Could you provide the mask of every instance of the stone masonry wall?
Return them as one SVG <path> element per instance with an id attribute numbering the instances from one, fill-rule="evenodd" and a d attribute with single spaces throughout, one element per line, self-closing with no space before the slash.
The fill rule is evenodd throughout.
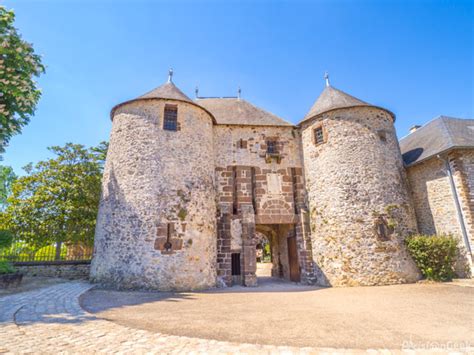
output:
<path id="1" fill-rule="evenodd" d="M 252 204 L 256 215 L 256 223 L 293 223 L 295 211 L 295 196 L 293 186 L 295 178 L 299 184 L 298 188 L 303 190 L 301 155 L 298 131 L 291 127 L 268 127 L 234 126 L 214 126 L 214 143 L 218 205 L 234 205 L 233 210 L 238 213 L 241 204 Z M 266 156 L 268 140 L 275 141 L 278 151 L 278 156 L 274 157 Z"/>
<path id="2" fill-rule="evenodd" d="M 426 235 L 445 234 L 453 235 L 459 239 L 460 254 L 456 266 L 456 271 L 459 277 L 467 277 L 471 275 L 472 262 L 464 244 L 461 226 L 457 212 L 454 198 L 444 160 L 434 157 L 423 162 L 412 166 L 407 169 L 417 220 L 419 232 Z M 442 157 L 449 160 L 468 235 L 472 247 L 474 227 L 473 219 L 474 211 L 474 150 L 459 150 Z"/>
<path id="3" fill-rule="evenodd" d="M 460 225 L 457 216 L 456 209 L 445 165 L 443 161 L 435 157 L 426 161 L 408 168 L 407 173 L 412 193 L 418 226 L 419 232 L 426 235 L 443 234 L 461 235 Z"/>
<path id="4" fill-rule="evenodd" d="M 314 259 L 325 279 L 326 284 L 336 286 L 377 285 L 417 281 L 420 276 L 404 245 L 404 238 L 416 230 L 416 224 L 407 185 L 406 176 L 391 116 L 384 110 L 366 107 L 353 108 L 330 111 L 302 125 L 302 136 L 305 172 L 309 203 L 312 246 Z M 314 138 L 314 128 L 321 124 L 325 133 L 325 142 L 316 146 Z"/>
<path id="5" fill-rule="evenodd" d="M 468 237 L 470 244 L 471 250 L 473 249 L 474 235 L 474 149 L 455 150 L 451 155 L 451 162 L 454 178 L 458 193 L 462 212 Z M 472 259 L 470 262 L 472 268 Z"/>
<path id="6" fill-rule="evenodd" d="M 236 165 L 262 167 L 276 169 L 291 167 L 302 167 L 300 148 L 299 135 L 298 129 L 291 127 L 239 126 L 227 125 L 216 125 L 214 131 L 215 163 L 217 167 L 223 167 Z M 266 144 L 268 140 L 276 140 L 278 149 L 282 157 L 280 164 L 273 160 L 271 164 L 265 162 L 266 149 Z"/>
<path id="7" fill-rule="evenodd" d="M 203 110 L 191 104 L 169 100 L 134 101 L 118 108 L 115 112 L 103 180 L 103 189 L 98 218 L 95 240 L 95 250 L 91 270 L 92 281 L 113 285 L 120 288 L 146 288 L 162 290 L 185 290 L 209 288 L 216 285 L 216 215 L 213 150 L 213 127 L 211 117 Z M 163 115 L 165 103 L 178 105 L 179 131 L 163 131 Z"/>
<path id="8" fill-rule="evenodd" d="M 42 264 L 38 263 L 32 264 L 18 263 L 14 264 L 15 268 L 20 272 L 27 276 L 55 277 L 61 278 L 72 279 L 88 279 L 90 270 L 90 263 L 60 263 Z"/>
<path id="9" fill-rule="evenodd" d="M 228 285 L 231 279 L 230 272 L 231 253 L 243 252 L 243 268 L 247 267 L 248 258 L 252 258 L 250 249 L 254 248 L 253 235 L 246 235 L 245 231 L 255 231 L 255 225 L 296 224 L 301 223 L 300 212 L 306 208 L 299 132 L 294 127 L 276 127 L 219 125 L 214 127 L 214 140 L 218 210 L 220 215 L 218 222 L 220 232 L 218 236 L 218 274 Z M 300 263 L 304 275 L 310 275 L 311 262 L 307 260 L 310 256 L 310 252 L 304 252 L 303 248 L 308 248 L 308 243 L 299 242 L 301 257 Z M 267 148 L 269 142 L 275 142 L 276 154 L 268 154 Z M 245 219 L 251 220 L 254 225 L 245 226 Z M 243 210 L 253 215 L 252 218 L 243 216 Z M 299 235 L 298 242 L 304 239 Z M 252 270 L 247 269 L 249 276 Z M 245 251 L 244 245 L 250 250 Z M 244 236 L 250 238 L 247 242 Z M 240 250 L 234 247 L 240 245 Z M 302 227 L 296 230 L 302 231 Z M 239 231 L 240 237 L 236 236 Z"/>

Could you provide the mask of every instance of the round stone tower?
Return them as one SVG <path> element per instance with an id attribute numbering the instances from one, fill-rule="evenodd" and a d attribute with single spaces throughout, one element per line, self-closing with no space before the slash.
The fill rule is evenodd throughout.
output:
<path id="1" fill-rule="evenodd" d="M 91 267 L 91 280 L 119 288 L 145 288 L 163 290 L 188 290 L 209 288 L 216 284 L 216 207 L 213 177 L 214 172 L 213 149 L 213 116 L 182 93 L 172 82 L 170 77 L 167 83 L 140 97 L 115 106 L 111 111 L 112 129 L 103 180 L 103 188 L 96 229 L 94 255 Z"/>
<path id="2" fill-rule="evenodd" d="M 419 278 L 419 272 L 405 249 L 404 238 L 416 230 L 416 222 L 409 194 L 405 172 L 394 126 L 394 114 L 385 109 L 368 104 L 328 85 L 300 124 L 301 129 L 306 185 L 308 196 L 311 234 L 314 260 L 321 273 L 319 279 L 320 284 L 337 286 L 376 285 L 413 282 Z"/>

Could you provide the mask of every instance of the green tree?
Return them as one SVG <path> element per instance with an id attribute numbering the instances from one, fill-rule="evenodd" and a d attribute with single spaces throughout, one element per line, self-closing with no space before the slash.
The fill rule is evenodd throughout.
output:
<path id="1" fill-rule="evenodd" d="M 27 175 L 20 177 L 13 183 L 12 193 L 8 199 L 8 205 L 2 217 L 0 227 L 10 230 L 16 238 L 37 247 L 49 245 L 56 243 L 60 247 L 61 243 L 65 243 L 88 246 L 92 245 L 100 195 L 102 171 L 107 145 L 103 142 L 97 147 L 87 149 L 82 145 L 69 143 L 62 147 L 56 146 L 48 148 L 57 156 L 48 160 L 39 162 L 35 165 L 29 164 L 25 169 Z"/>
<path id="2" fill-rule="evenodd" d="M 13 236 L 11 232 L 7 230 L 0 230 L 0 250 L 4 248 L 8 248 L 12 245 L 13 241 Z"/>
<path id="3" fill-rule="evenodd" d="M 35 54 L 32 45 L 23 40 L 17 30 L 13 25 L 15 16 L 13 12 L 0 5 L 0 154 L 5 151 L 5 147 L 12 136 L 21 132 L 22 127 L 26 125 L 29 121 L 31 116 L 34 112 L 41 94 L 36 82 L 32 79 L 41 75 L 45 70 L 39 55 Z"/>
<path id="4" fill-rule="evenodd" d="M 11 188 L 13 183 L 17 177 L 14 172 L 12 168 L 8 166 L 0 166 L 0 210 L 5 210 L 6 206 L 7 199 L 11 192 Z"/>

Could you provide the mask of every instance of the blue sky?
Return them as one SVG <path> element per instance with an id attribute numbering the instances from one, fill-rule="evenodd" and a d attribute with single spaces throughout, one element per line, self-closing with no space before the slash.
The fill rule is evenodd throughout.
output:
<path id="1" fill-rule="evenodd" d="M 48 70 L 39 80 L 43 95 L 35 115 L 22 134 L 13 138 L 4 157 L 4 164 L 13 166 L 17 174 L 29 162 L 36 162 L 49 156 L 48 146 L 70 142 L 94 145 L 108 138 L 111 125 L 109 118 L 110 109 L 116 104 L 144 93 L 165 82 L 169 66 L 174 68 L 174 82 L 192 98 L 197 84 L 203 96 L 233 96 L 241 85 L 243 98 L 294 123 L 303 117 L 324 87 L 323 73 L 329 71 L 332 85 L 361 99 L 393 111 L 397 117 L 396 126 L 399 137 L 404 136 L 411 125 L 424 123 L 441 114 L 467 118 L 474 117 L 473 1 L 187 1 L 12 1 L 8 0 L 1 3 L 17 12 L 16 27 L 43 58 Z"/>

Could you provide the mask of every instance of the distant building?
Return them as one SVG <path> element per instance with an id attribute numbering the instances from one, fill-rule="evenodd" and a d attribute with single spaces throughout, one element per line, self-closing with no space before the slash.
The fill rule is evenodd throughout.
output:
<path id="1" fill-rule="evenodd" d="M 329 82 L 304 119 L 295 126 L 239 97 L 190 99 L 174 85 L 170 77 L 167 83 L 142 96 L 115 106 L 110 114 L 113 122 L 103 181 L 103 194 L 99 210 L 91 275 L 91 280 L 125 288 L 149 288 L 163 290 L 191 290 L 238 283 L 250 286 L 256 285 L 256 246 L 266 239 L 271 247 L 273 276 L 304 283 L 339 286 L 392 284 L 417 281 L 420 275 L 404 246 L 405 237 L 418 231 L 416 216 L 394 125 L 395 115 L 388 110 L 364 102 L 330 86 Z M 463 160 L 471 185 L 466 185 L 472 200 L 474 163 Z M 424 214 L 417 222 L 424 229 Z"/>

